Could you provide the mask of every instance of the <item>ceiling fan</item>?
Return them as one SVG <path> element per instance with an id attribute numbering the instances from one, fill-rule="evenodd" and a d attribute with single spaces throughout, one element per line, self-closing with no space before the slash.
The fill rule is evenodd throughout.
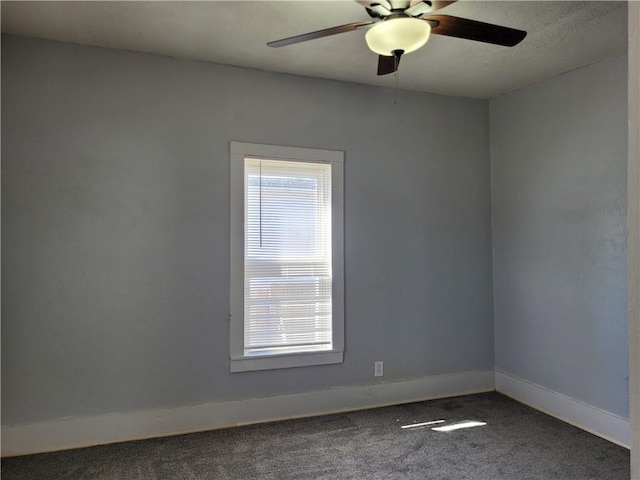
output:
<path id="1" fill-rule="evenodd" d="M 447 15 L 436 15 L 432 13 L 458 1 L 430 0 L 354 0 L 362 5 L 373 20 L 356 22 L 281 39 L 266 44 L 271 47 L 281 47 L 306 41 L 369 27 L 365 37 L 368 47 L 379 55 L 377 75 L 391 74 L 397 70 L 401 56 L 414 51 L 425 45 L 431 34 L 449 36 L 510 47 L 518 44 L 525 38 L 527 32 L 515 29 Z"/>

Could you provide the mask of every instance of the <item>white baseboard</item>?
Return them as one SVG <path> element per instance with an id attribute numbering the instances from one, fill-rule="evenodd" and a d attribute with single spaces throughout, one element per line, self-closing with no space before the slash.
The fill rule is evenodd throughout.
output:
<path id="1" fill-rule="evenodd" d="M 495 375 L 495 383 L 497 391 L 518 401 L 584 430 L 622 446 L 629 448 L 630 442 L 630 424 L 628 420 L 619 416 L 579 401 L 567 396 L 502 371 L 496 370 Z"/>
<path id="2" fill-rule="evenodd" d="M 340 388 L 298 394 L 216 403 L 209 403 L 193 406 L 101 415 L 90 417 L 66 418 L 34 424 L 2 427 L 2 456 L 11 456 L 60 450 L 132 440 L 180 434 L 248 424 L 342 412 L 489 391 L 495 390 L 493 371 L 477 371 L 429 377 L 406 381 Z"/>

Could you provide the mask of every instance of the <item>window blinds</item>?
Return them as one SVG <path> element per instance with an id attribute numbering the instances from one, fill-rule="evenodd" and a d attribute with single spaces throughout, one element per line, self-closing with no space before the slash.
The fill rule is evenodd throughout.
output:
<path id="1" fill-rule="evenodd" d="M 245 355 L 263 355 L 325 350 L 332 349 L 331 210 L 331 164 L 252 158 L 245 158 L 244 263 L 244 341 Z"/>

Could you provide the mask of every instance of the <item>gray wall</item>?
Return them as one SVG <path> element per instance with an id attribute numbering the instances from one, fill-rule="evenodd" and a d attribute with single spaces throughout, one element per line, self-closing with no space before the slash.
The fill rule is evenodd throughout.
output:
<path id="1" fill-rule="evenodd" d="M 626 274 L 627 62 L 623 56 L 583 68 L 490 101 L 496 368 L 623 417 L 628 416 L 628 372 Z"/>
<path id="2" fill-rule="evenodd" d="M 8 426 L 50 419 L 274 395 L 373 383 L 373 360 L 385 361 L 385 381 L 493 368 L 493 343 L 488 102 L 400 91 L 395 106 L 393 90 L 247 70 L 153 56 L 12 37 L 2 38 L 2 422 Z M 234 374 L 228 373 L 229 249 L 229 144 L 230 140 L 345 150 L 346 361 L 339 365 Z"/>
<path id="3" fill-rule="evenodd" d="M 628 184 L 628 278 L 629 332 L 630 395 L 631 451 L 631 478 L 640 478 L 640 2 L 630 2 L 628 6 L 628 91 L 629 143 Z"/>

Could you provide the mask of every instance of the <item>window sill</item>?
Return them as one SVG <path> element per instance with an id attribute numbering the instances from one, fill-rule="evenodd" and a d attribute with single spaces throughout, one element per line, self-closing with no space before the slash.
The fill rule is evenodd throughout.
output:
<path id="1" fill-rule="evenodd" d="M 331 350 L 329 351 L 273 355 L 267 356 L 252 356 L 232 357 L 230 360 L 230 373 L 276 369 L 320 365 L 343 363 L 343 351 L 339 350 Z"/>

